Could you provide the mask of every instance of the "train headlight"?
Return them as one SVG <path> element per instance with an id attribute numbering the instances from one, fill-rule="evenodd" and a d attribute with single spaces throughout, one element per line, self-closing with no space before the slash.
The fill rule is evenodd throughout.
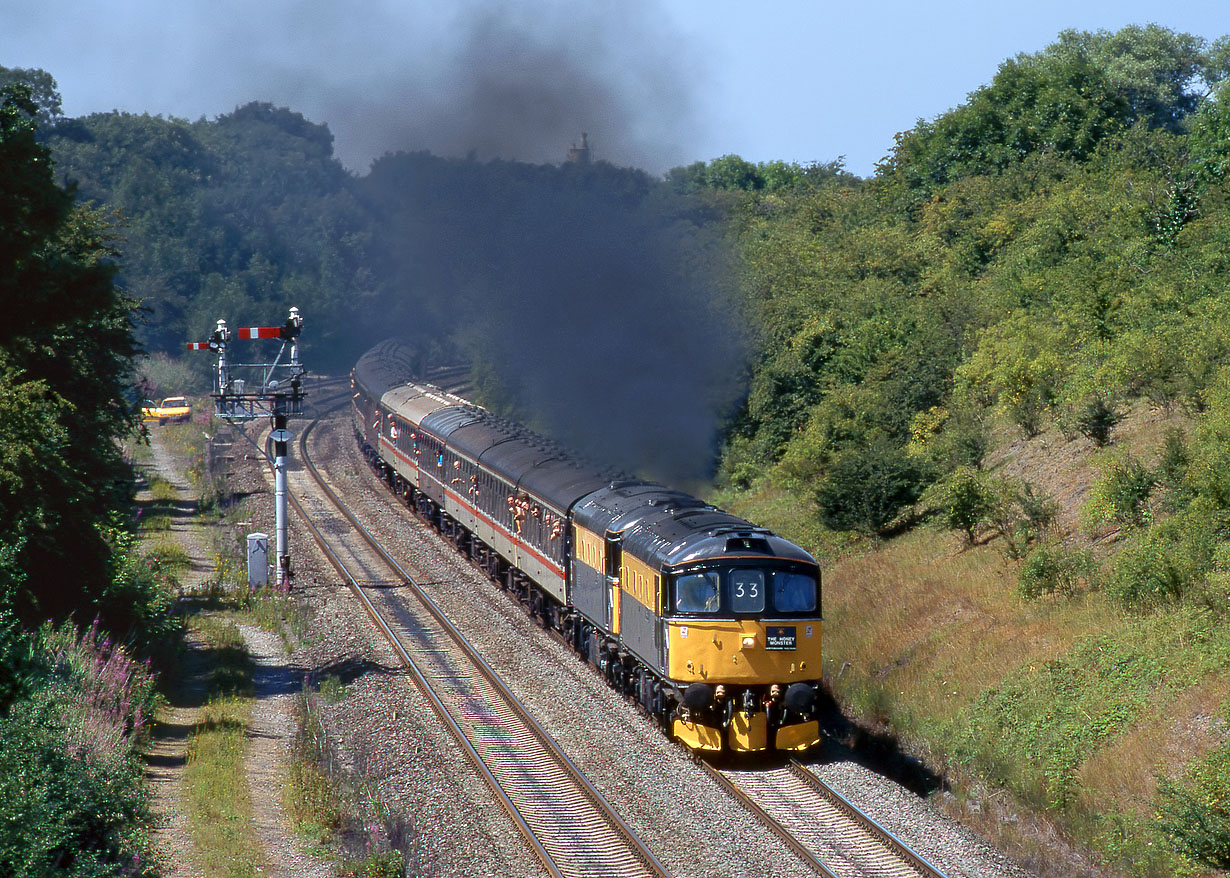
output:
<path id="1" fill-rule="evenodd" d="M 742 637 L 742 645 L 743 649 L 750 649 L 755 647 L 756 643 L 756 639 L 755 635 L 746 635 Z"/>

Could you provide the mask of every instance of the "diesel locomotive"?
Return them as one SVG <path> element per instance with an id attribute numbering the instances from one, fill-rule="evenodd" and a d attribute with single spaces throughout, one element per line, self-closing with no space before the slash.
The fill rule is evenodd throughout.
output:
<path id="1" fill-rule="evenodd" d="M 384 343 L 362 357 L 352 372 L 354 425 L 365 456 L 394 492 L 536 616 L 686 746 L 699 751 L 802 751 L 818 744 L 817 693 L 821 668 L 820 570 L 814 558 L 793 543 L 682 492 L 596 467 L 523 427 L 431 385 L 404 379 L 411 356 L 398 344 Z"/>

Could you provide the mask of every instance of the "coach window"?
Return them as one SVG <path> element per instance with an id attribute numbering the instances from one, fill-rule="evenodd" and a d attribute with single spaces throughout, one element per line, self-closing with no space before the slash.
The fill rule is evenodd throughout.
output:
<path id="1" fill-rule="evenodd" d="M 500 495 L 494 479 L 487 471 L 482 470 L 480 481 L 480 506 L 487 514 L 497 518 L 498 509 L 496 502 Z"/>

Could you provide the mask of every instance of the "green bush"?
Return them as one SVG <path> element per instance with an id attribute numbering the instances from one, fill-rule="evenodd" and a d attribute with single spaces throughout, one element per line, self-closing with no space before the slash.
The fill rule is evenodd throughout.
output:
<path id="1" fill-rule="evenodd" d="M 960 531 L 965 535 L 967 544 L 972 545 L 979 530 L 988 528 L 1002 537 L 1005 554 L 1015 559 L 1051 526 L 1059 506 L 1047 496 L 1037 494 L 1028 483 L 980 471 L 971 467 L 959 467 L 924 493 L 919 504 L 922 509 L 940 514 L 949 528 Z"/>
<path id="2" fill-rule="evenodd" d="M 69 713 L 67 704 L 55 698 L 41 697 L 17 703 L 0 723 L 0 871 L 7 875 L 35 875 L 110 876 L 122 873 L 121 869 L 139 864 L 144 845 L 137 829 L 148 817 L 140 763 L 133 755 L 110 751 L 82 751 L 83 740 L 92 731 Z"/>
<path id="3" fill-rule="evenodd" d="M 178 587 L 170 570 L 183 558 L 173 557 L 165 562 L 158 557 L 144 554 L 139 550 L 137 537 L 116 527 L 106 532 L 113 549 L 111 577 L 95 604 L 104 628 L 124 640 L 140 655 L 164 657 L 174 653 L 181 641 L 183 629 L 182 619 L 174 613 Z"/>
<path id="4" fill-rule="evenodd" d="M 1218 545 L 1215 530 L 1215 523 L 1199 504 L 1187 513 L 1167 520 L 1137 534 L 1112 563 L 1107 579 L 1106 591 L 1126 608 L 1136 610 L 1147 609 L 1174 602 L 1199 591 L 1213 567 Z"/>
<path id="5" fill-rule="evenodd" d="M 1162 453 L 1154 472 L 1154 477 L 1158 485 L 1165 489 L 1165 505 L 1172 510 L 1182 509 L 1193 497 L 1186 478 L 1190 464 L 1190 454 L 1187 441 L 1182 431 L 1171 427 L 1165 434 Z"/>
<path id="6" fill-rule="evenodd" d="M 1037 493 L 1030 483 L 1024 483 L 1014 498 L 1014 502 L 1022 517 L 1014 523 L 1015 539 L 1018 546 L 1028 545 L 1039 539 L 1053 525 L 1061 505 L 1045 493 Z"/>
<path id="7" fill-rule="evenodd" d="M 927 491 L 922 499 L 925 504 L 939 512 L 949 528 L 960 531 L 965 535 L 967 544 L 972 545 L 975 540 L 976 531 L 996 517 L 1003 500 L 1002 480 L 968 466 L 962 466 Z"/>
<path id="8" fill-rule="evenodd" d="M 344 699 L 350 694 L 348 689 L 338 676 L 328 673 L 319 680 L 318 690 L 321 698 L 327 703 L 337 703 Z"/>
<path id="9" fill-rule="evenodd" d="M 1147 502 L 1152 492 L 1154 484 L 1153 474 L 1139 461 L 1129 455 L 1113 456 L 1104 466 L 1103 474 L 1093 485 L 1089 497 L 1081 511 L 1082 522 L 1088 530 L 1093 531 L 1105 525 L 1116 524 L 1129 527 L 1142 524 L 1149 513 Z"/>
<path id="10" fill-rule="evenodd" d="M 722 455 L 719 479 L 723 484 L 740 489 L 747 489 L 763 476 L 766 468 L 763 462 L 763 457 L 757 453 L 753 440 L 745 436 L 732 435 L 727 442 Z"/>
<path id="11" fill-rule="evenodd" d="M 829 527 L 840 530 L 852 529 L 870 533 L 881 532 L 901 508 L 914 502 L 920 495 L 923 477 L 918 465 L 910 459 L 903 448 L 886 439 L 874 438 L 864 445 L 848 447 L 835 455 L 827 472 L 820 480 L 815 490 L 815 499 L 822 522 Z"/>
<path id="12" fill-rule="evenodd" d="M 1084 435 L 1092 440 L 1099 447 L 1108 444 L 1111 430 L 1122 418 L 1122 412 L 1104 397 L 1099 394 L 1086 399 L 1077 407 L 1074 420 L 1076 428 Z"/>
<path id="13" fill-rule="evenodd" d="M 1065 597 L 1072 597 L 1093 587 L 1095 566 L 1092 556 L 1087 552 L 1070 550 L 1056 541 L 1048 541 L 1039 544 L 1028 554 L 1019 572 L 1018 589 L 1021 597 L 1027 600 L 1035 600 L 1044 595 L 1056 594 Z"/>
<path id="14" fill-rule="evenodd" d="M 150 817 L 142 767 L 136 749 L 155 706 L 154 680 L 144 667 L 130 660 L 95 627 L 79 637 L 72 628 L 42 631 L 41 677 L 28 697 L 17 700 L 0 720 L 0 875 L 66 875 L 91 878 L 102 876 L 151 874 L 152 864 L 146 862 Z"/>
<path id="15" fill-rule="evenodd" d="M 1159 804 L 1158 823 L 1169 843 L 1180 854 L 1201 865 L 1215 869 L 1230 870 L 1230 742 L 1223 742 L 1188 770 L 1183 778 L 1176 781 L 1163 780 L 1159 785 Z"/>
<path id="16" fill-rule="evenodd" d="M 37 658 L 38 650 L 38 638 L 22 626 L 11 608 L 14 586 L 4 582 L 5 574 L 12 576 L 11 572 L 5 569 L 5 552 L 0 549 L 0 716 L 12 701 L 29 693 L 38 670 Z"/>
<path id="17" fill-rule="evenodd" d="M 1186 468 L 1185 481 L 1194 495 L 1208 499 L 1222 509 L 1230 509 L 1230 367 L 1219 372 L 1216 382 L 1207 389 L 1205 397 L 1208 402 L 1208 411 L 1198 422 L 1188 447 L 1189 455 Z"/>

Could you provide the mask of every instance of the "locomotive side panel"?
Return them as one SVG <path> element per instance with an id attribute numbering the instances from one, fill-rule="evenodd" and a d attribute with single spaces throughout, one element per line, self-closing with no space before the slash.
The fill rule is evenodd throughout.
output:
<path id="1" fill-rule="evenodd" d="M 661 575 L 644 563 L 625 552 L 623 558 L 619 599 L 620 639 L 628 650 L 658 674 L 665 674 L 664 642 L 660 614 Z"/>
<path id="2" fill-rule="evenodd" d="M 608 631 L 611 623 L 608 602 L 608 591 L 605 570 L 604 544 L 601 537 L 584 528 L 573 524 L 573 554 L 571 569 L 573 573 L 570 598 L 574 608 L 592 623 Z"/>

